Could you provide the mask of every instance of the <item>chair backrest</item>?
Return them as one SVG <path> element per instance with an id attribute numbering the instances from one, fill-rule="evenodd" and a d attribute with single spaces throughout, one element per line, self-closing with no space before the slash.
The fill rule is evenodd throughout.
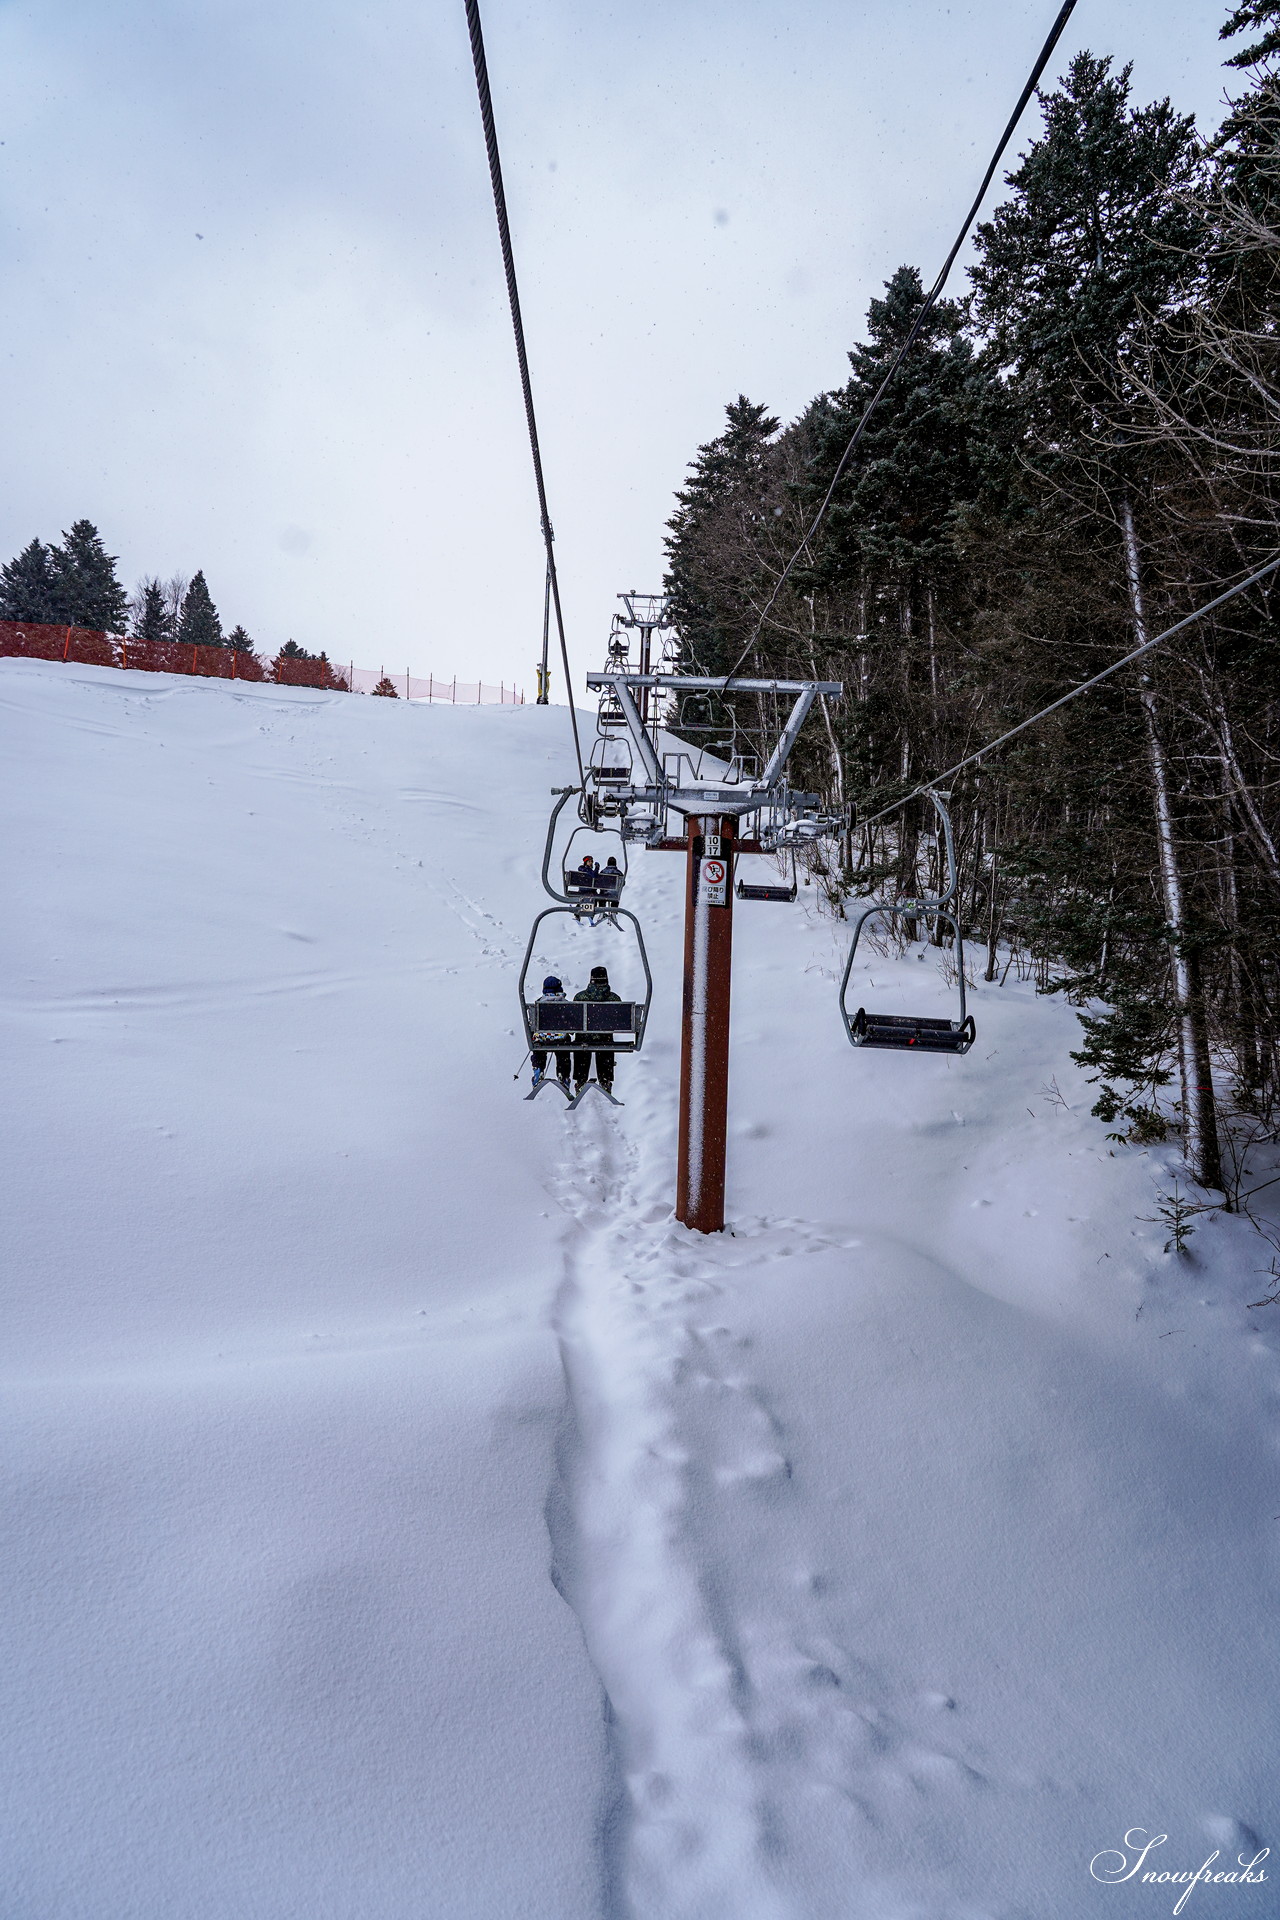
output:
<path id="1" fill-rule="evenodd" d="M 608 1035 L 621 1040 L 633 1039 L 638 1029 L 639 1002 L 573 1001 L 538 999 L 528 1011 L 533 1043 L 540 1045 L 543 1039 L 558 1036 Z"/>
<path id="2" fill-rule="evenodd" d="M 565 872 L 565 893 L 567 898 L 617 898 L 622 891 L 623 876 L 620 870 L 607 871 L 600 868 L 580 869 Z"/>

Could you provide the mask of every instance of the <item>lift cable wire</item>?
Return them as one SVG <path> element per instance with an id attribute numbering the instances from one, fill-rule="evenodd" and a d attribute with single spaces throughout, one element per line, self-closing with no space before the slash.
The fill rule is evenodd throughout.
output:
<path id="1" fill-rule="evenodd" d="M 516 274 L 480 17 L 477 0 L 464 0 L 514 334 L 547 561 L 547 576 L 555 613 L 581 787 L 585 788 L 585 776 L 553 547 L 554 536 L 548 509 Z"/>
<path id="2" fill-rule="evenodd" d="M 1141 645 L 937 776 L 859 823 L 860 828 L 868 827 L 949 781 L 1043 719 L 1158 647 L 1176 635 L 1280 569 L 1280 555 L 1260 569 Z"/>
<path id="3" fill-rule="evenodd" d="M 865 432 L 872 415 L 895 378 L 938 299 L 983 202 L 1003 155 L 1056 47 L 1077 1 L 1064 1 L 992 157 L 961 228 L 904 342 L 895 354 L 881 382 L 866 407 L 839 460 L 823 500 L 805 534 L 787 562 L 759 616 L 754 631 L 725 679 L 725 689 L 759 640 L 767 618 L 789 576 L 822 523 L 838 485 Z"/>

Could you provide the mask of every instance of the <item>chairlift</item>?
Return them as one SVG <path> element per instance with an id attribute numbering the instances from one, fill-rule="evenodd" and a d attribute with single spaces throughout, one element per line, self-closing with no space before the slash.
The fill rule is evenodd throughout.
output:
<path id="1" fill-rule="evenodd" d="M 790 880 L 780 880 L 767 883 L 747 881 L 739 877 L 734 891 L 739 899 L 766 902 L 790 903 L 795 901 L 798 892 L 796 862 L 794 848 L 788 848 L 785 856 Z"/>
<path id="2" fill-rule="evenodd" d="M 641 928 L 636 916 L 627 909 L 616 908 L 608 916 L 609 923 L 620 931 L 619 919 L 627 920 L 633 931 L 645 982 L 644 1000 L 584 1001 L 540 997 L 526 1001 L 525 986 L 540 926 L 549 917 L 568 914 L 581 923 L 581 915 L 574 905 L 555 905 L 541 911 L 533 923 L 519 977 L 518 993 L 529 1052 L 594 1052 L 601 1048 L 614 1053 L 636 1054 L 641 1050 L 651 1004 L 653 983 Z M 621 1105 L 596 1078 L 589 1079 L 578 1093 L 570 1095 L 557 1079 L 547 1078 L 525 1098 L 534 1098 L 547 1084 L 561 1087 L 571 1111 L 576 1108 L 592 1085 L 617 1105 Z"/>
<path id="3" fill-rule="evenodd" d="M 621 853 L 620 867 L 615 854 L 613 867 L 593 861 L 589 867 L 585 863 L 587 856 L 576 862 L 573 855 L 574 844 L 580 835 L 610 830 L 586 824 L 574 827 L 560 861 L 561 889 L 553 885 L 551 876 L 556 828 L 563 808 L 578 789 L 569 787 L 560 796 L 551 814 L 544 851 L 542 878 L 545 891 L 561 906 L 572 909 L 578 917 L 593 921 L 614 916 L 626 881 L 629 865 L 626 843 L 620 832 L 614 835 Z"/>
<path id="4" fill-rule="evenodd" d="M 947 876 L 946 890 L 936 899 L 911 898 L 900 902 L 872 903 L 857 920 L 840 988 L 839 1002 L 842 1020 L 850 1042 L 855 1046 L 956 1054 L 965 1054 L 975 1039 L 975 1023 L 966 1008 L 965 968 L 962 933 L 957 913 L 950 909 L 958 890 L 958 876 L 950 817 L 942 797 L 930 789 L 928 795 L 934 806 L 945 853 Z M 953 928 L 958 986 L 959 1020 L 870 1012 L 862 1006 L 852 1015 L 847 1007 L 847 992 L 859 941 L 866 922 L 873 917 L 915 917 L 924 915 L 936 918 Z"/>
<path id="5" fill-rule="evenodd" d="M 620 701 L 614 688 L 609 685 L 602 693 L 597 712 L 596 721 L 597 733 L 602 736 L 609 736 L 627 731 L 628 725 L 626 716 Z"/>
<path id="6" fill-rule="evenodd" d="M 618 739 L 609 733 L 603 733 L 597 739 L 592 749 L 586 771 L 589 778 L 599 787 L 614 787 L 628 784 L 631 780 L 633 763 L 630 745 L 626 740 Z"/>

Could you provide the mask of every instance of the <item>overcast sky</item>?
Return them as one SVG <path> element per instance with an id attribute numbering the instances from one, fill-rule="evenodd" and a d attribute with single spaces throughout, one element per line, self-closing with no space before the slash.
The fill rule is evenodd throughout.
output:
<path id="1" fill-rule="evenodd" d="M 290 637 L 359 664 L 532 684 L 541 627 L 543 573 L 536 510 L 461 0 L 110 0 L 0 2 L 0 560 L 86 515 L 98 524 L 126 579 L 203 568 L 226 627 L 239 620 L 268 652 Z M 1058 0 L 643 0 L 484 0 L 483 14 L 575 673 L 599 664 L 618 590 L 660 586 L 662 529 L 686 464 L 740 390 L 786 417 L 842 378 L 869 299 L 903 260 L 931 279 L 1052 17 Z M 1051 72 L 1082 45 L 1133 62 L 1136 97 L 1170 96 L 1207 128 L 1221 115 L 1224 0 L 1081 0 Z"/>

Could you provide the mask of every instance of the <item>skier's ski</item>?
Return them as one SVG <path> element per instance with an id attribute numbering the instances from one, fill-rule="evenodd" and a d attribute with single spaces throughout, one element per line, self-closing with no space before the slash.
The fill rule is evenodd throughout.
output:
<path id="1" fill-rule="evenodd" d="M 563 1093 L 570 1105 L 575 1104 L 573 1096 L 567 1083 L 557 1078 L 544 1074 L 534 1085 L 531 1092 L 525 1096 L 525 1101 L 533 1101 L 547 1086 L 553 1086 Z"/>
<path id="2" fill-rule="evenodd" d="M 620 1107 L 626 1105 L 616 1098 L 609 1089 L 597 1080 L 593 1078 L 585 1082 L 569 1103 L 568 1111 L 574 1111 L 580 1104 L 590 1089 L 594 1088 L 613 1105 Z"/>

